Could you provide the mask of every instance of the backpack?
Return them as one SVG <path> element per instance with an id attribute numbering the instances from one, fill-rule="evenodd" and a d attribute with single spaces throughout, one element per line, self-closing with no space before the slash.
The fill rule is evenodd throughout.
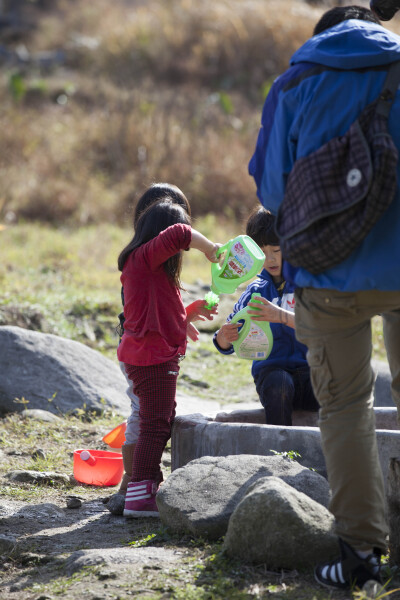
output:
<path id="1" fill-rule="evenodd" d="M 390 205 L 397 191 L 397 173 L 398 151 L 387 127 L 388 116 L 400 81 L 400 60 L 390 65 L 382 91 L 377 99 L 366 107 L 344 135 L 333 138 L 311 154 L 296 161 L 289 175 L 284 198 L 278 210 L 275 227 L 280 240 L 282 255 L 293 267 L 302 267 L 315 274 L 325 271 L 346 259 L 357 247 Z"/>

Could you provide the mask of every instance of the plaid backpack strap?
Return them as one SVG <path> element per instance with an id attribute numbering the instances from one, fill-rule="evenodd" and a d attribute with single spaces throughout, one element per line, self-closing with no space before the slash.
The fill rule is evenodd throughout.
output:
<path id="1" fill-rule="evenodd" d="M 400 61 L 396 61 L 390 65 L 382 90 L 381 94 L 380 94 L 376 108 L 376 113 L 387 119 L 398 88 L 400 83 Z"/>

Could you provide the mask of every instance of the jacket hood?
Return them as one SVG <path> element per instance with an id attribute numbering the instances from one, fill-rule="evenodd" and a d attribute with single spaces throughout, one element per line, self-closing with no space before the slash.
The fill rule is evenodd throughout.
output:
<path id="1" fill-rule="evenodd" d="M 388 64 L 400 59 L 400 37 L 382 26 L 374 23 L 355 19 L 349 19 L 309 39 L 300 49 L 295 52 L 291 59 L 292 65 L 302 62 L 311 62 L 334 68 L 347 69 L 357 69 Z"/>

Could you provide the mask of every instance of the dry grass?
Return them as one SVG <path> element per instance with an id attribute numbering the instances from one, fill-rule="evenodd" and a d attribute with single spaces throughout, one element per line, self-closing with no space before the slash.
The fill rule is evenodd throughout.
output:
<path id="1" fill-rule="evenodd" d="M 327 6 L 298 0 L 202 0 L 124 0 L 88 2 L 81 0 L 27 0 L 25 12 L 35 27 L 11 37 L 5 29 L 0 31 L 0 43 L 11 51 L 24 46 L 29 59 L 26 63 L 10 64 L 0 73 L 0 222 L 43 221 L 55 224 L 84 225 L 103 222 L 124 223 L 130 206 L 140 192 L 152 181 L 169 181 L 181 187 L 189 197 L 195 216 L 211 211 L 229 218 L 244 218 L 255 201 L 255 186 L 246 169 L 255 145 L 263 100 L 274 78 L 287 67 L 290 56 L 312 33 L 313 26 Z M 61 51 L 64 61 L 50 67 L 40 52 Z M 399 28 L 399 18 L 389 23 L 388 28 Z"/>
<path id="2" fill-rule="evenodd" d="M 188 0 L 95 2 L 58 0 L 32 16 L 37 19 L 37 28 L 16 41 L 25 44 L 32 57 L 31 65 L 4 71 L 0 79 L 0 122 L 3 134 L 0 143 L 0 219 L 8 221 L 41 220 L 56 224 L 75 223 L 123 222 L 133 199 L 149 182 L 166 180 L 178 184 L 190 198 L 194 214 L 205 214 L 211 210 L 228 216 L 243 217 L 255 201 L 255 187 L 247 172 L 247 165 L 256 140 L 263 97 L 273 78 L 286 67 L 290 55 L 310 34 L 314 22 L 321 11 L 300 1 L 278 0 L 249 0 L 192 2 Z M 65 52 L 65 65 L 49 69 L 38 68 L 37 51 L 60 49 Z"/>

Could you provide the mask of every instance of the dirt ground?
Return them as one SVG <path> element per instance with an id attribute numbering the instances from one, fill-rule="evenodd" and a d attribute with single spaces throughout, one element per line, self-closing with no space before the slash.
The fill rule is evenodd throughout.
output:
<path id="1" fill-rule="evenodd" d="M 221 544 L 212 544 L 186 536 L 178 537 L 170 534 L 157 519 L 128 519 L 110 514 L 106 505 L 108 497 L 118 488 L 96 488 L 92 486 L 42 486 L 23 483 L 9 483 L 5 477 L 0 498 L 0 538 L 17 539 L 12 553 L 3 554 L 3 562 L 0 567 L 0 598 L 6 600 L 50 600 L 54 599 L 125 600 L 130 598 L 199 600 L 269 598 L 272 593 L 274 598 L 322 600 L 330 598 L 342 600 L 352 597 L 340 592 L 325 592 L 314 583 L 311 573 L 283 572 L 270 572 L 263 566 L 247 566 L 225 558 L 221 550 Z M 32 498 L 16 499 L 16 490 L 28 491 L 32 488 Z"/>
<path id="2" fill-rule="evenodd" d="M 264 565 L 251 565 L 226 557 L 222 550 L 222 541 L 213 544 L 189 535 L 177 535 L 167 530 L 159 520 L 154 518 L 130 519 L 110 514 L 106 502 L 119 488 L 82 485 L 73 480 L 73 447 L 105 449 L 101 436 L 118 423 L 119 416 L 107 413 L 101 416 L 63 417 L 51 423 L 13 413 L 0 419 L 0 600 L 127 600 L 134 598 L 157 600 L 243 600 L 272 598 L 279 600 L 365 600 L 367 596 L 323 589 L 315 583 L 311 569 L 306 572 L 272 572 Z M 167 478 L 170 471 L 170 449 L 168 445 L 163 457 L 163 475 Z M 400 591 L 389 594 L 389 600 L 400 599 Z M 49 472 L 47 479 L 35 480 L 34 475 L 41 477 Z"/>
<path id="3" fill-rule="evenodd" d="M 93 498 L 83 500 L 79 508 L 66 509 L 66 503 L 62 497 L 45 498 L 43 503 L 28 504 L 20 501 L 0 500 L 0 534 L 18 537 L 17 551 L 2 565 L 0 592 L 0 598 L 16 600 L 59 597 L 68 598 L 97 598 L 152 597 L 159 592 L 173 591 L 166 575 L 169 569 L 174 569 L 188 553 L 177 547 L 149 546 L 135 547 L 128 544 L 154 534 L 160 527 L 159 521 L 151 519 L 131 520 L 110 514 L 104 503 L 105 497 L 93 492 Z M 163 573 L 163 580 L 158 590 L 153 588 L 154 580 L 153 573 Z M 136 577 L 140 569 L 141 577 Z"/>

